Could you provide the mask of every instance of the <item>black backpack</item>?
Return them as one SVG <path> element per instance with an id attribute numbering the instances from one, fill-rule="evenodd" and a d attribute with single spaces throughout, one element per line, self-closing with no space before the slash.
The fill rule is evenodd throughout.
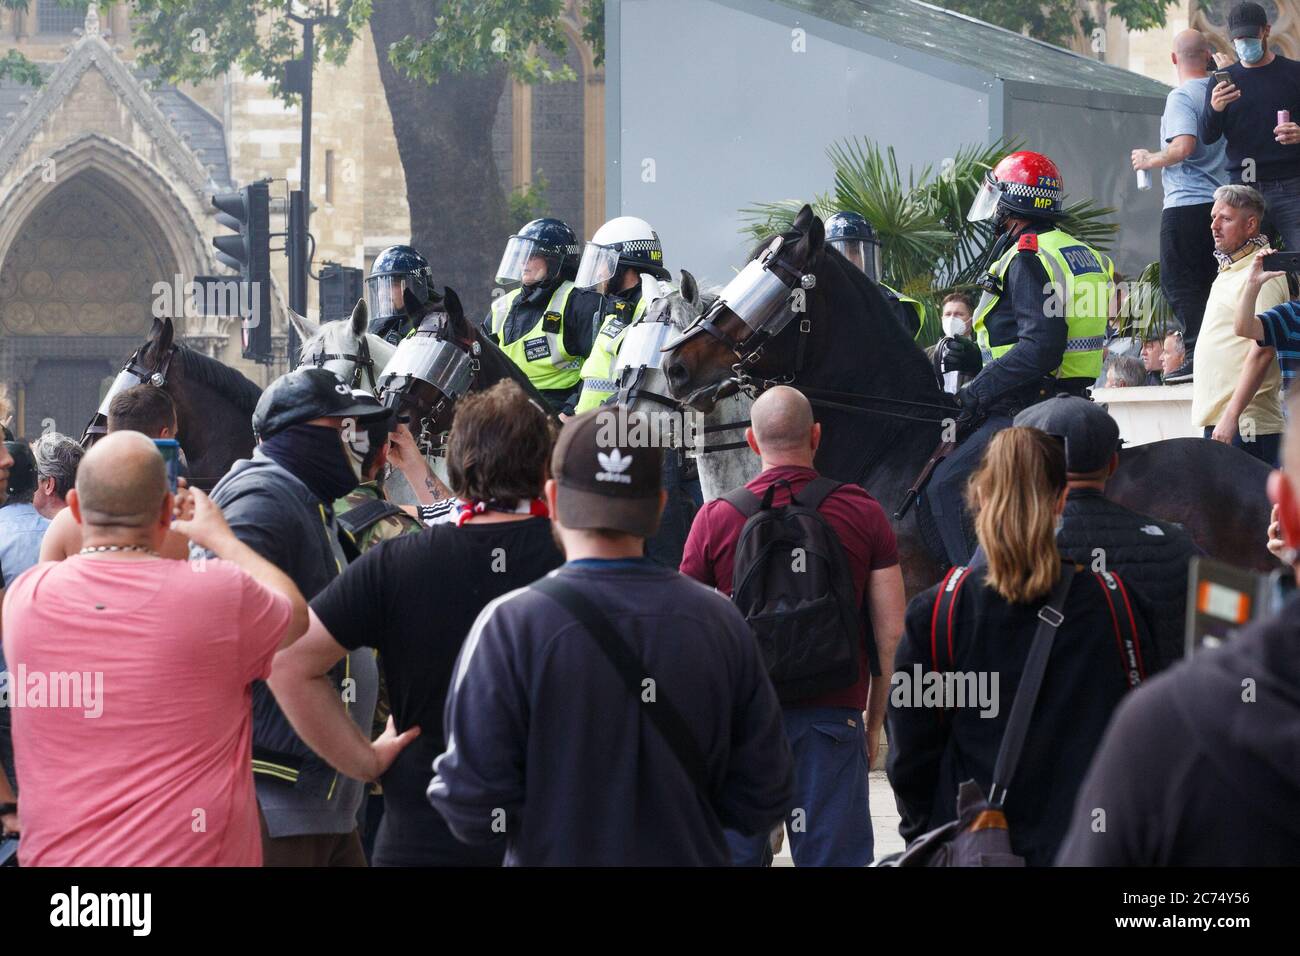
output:
<path id="1" fill-rule="evenodd" d="M 743 487 L 730 492 L 723 499 L 747 517 L 735 550 L 732 600 L 751 625 L 781 703 L 791 703 L 850 686 L 860 678 L 859 650 L 860 632 L 858 607 L 848 561 L 836 533 L 816 509 L 842 483 L 818 476 L 795 495 L 786 480 L 776 481 L 761 498 Z M 773 508 L 773 493 L 780 484 L 792 491 L 789 504 Z"/>

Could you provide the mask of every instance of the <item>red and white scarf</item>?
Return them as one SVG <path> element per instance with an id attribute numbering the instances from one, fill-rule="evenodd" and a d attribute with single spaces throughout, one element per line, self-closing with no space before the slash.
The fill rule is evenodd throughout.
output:
<path id="1" fill-rule="evenodd" d="M 535 517 L 549 517 L 549 512 L 545 500 L 538 498 L 521 499 L 513 503 L 493 500 L 485 501 L 456 500 L 456 509 L 455 524 L 459 527 L 479 516 L 488 512 L 529 515 Z"/>

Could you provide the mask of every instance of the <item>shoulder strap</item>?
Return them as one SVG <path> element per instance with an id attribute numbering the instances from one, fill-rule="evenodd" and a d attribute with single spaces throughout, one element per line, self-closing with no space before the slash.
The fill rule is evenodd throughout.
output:
<path id="1" fill-rule="evenodd" d="M 1039 623 L 1028 655 L 1020 684 L 1016 694 L 996 760 L 988 803 L 991 808 L 1000 809 L 1005 803 L 1008 786 L 1014 776 L 1045 671 L 1055 634 L 1064 619 L 1062 612 L 1076 569 L 1072 562 L 1063 562 L 1061 576 L 1054 588 L 1047 603 L 1038 613 Z"/>
<path id="2" fill-rule="evenodd" d="M 399 507 L 383 499 L 374 499 L 355 506 L 336 517 L 341 526 L 354 536 L 358 536 L 384 518 L 402 513 Z"/>
<path id="3" fill-rule="evenodd" d="M 576 618 L 614 667 L 635 699 L 640 701 L 647 669 L 635 653 L 618 634 L 605 614 L 570 584 L 549 575 L 530 586 L 548 596 Z M 712 809 L 712 792 L 705 758 L 682 715 L 666 697 L 663 688 L 656 688 L 656 701 L 642 710 L 668 744 L 689 778 Z"/>
<path id="4" fill-rule="evenodd" d="M 819 476 L 807 484 L 797 495 L 792 497 L 802 506 L 816 511 L 828 496 L 840 487 L 843 483 L 826 476 Z"/>
<path id="5" fill-rule="evenodd" d="M 755 494 L 742 485 L 720 497 L 726 502 L 737 510 L 748 520 L 761 510 L 762 500 Z"/>

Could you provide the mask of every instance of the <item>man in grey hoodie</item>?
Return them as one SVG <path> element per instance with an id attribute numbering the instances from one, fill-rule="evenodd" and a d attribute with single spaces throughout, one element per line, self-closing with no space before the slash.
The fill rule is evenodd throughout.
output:
<path id="1" fill-rule="evenodd" d="M 332 503 L 358 486 L 343 437 L 393 413 L 373 401 L 356 400 L 344 380 L 324 368 L 300 368 L 275 380 L 261 396 L 252 419 L 259 443 L 251 459 L 237 461 L 211 492 L 236 536 L 291 577 L 308 601 L 346 566 Z M 340 775 L 311 751 L 295 733 L 264 682 L 254 684 L 253 768 L 262 827 L 264 865 L 364 866 L 357 817 L 365 784 Z M 363 648 L 346 656 L 329 675 L 358 727 L 369 736 L 378 690 L 377 669 L 373 654 Z"/>
<path id="2" fill-rule="evenodd" d="M 1154 866 L 1294 865 L 1300 862 L 1300 763 L 1296 759 L 1300 722 L 1300 594 L 1293 594 L 1277 615 L 1249 626 L 1237 637 L 1162 674 L 1127 698 L 1116 712 L 1074 806 L 1070 830 L 1057 858 L 1057 865 Z M 1300 538 L 1300 396 L 1292 396 L 1283 452 L 1284 469 L 1270 475 L 1269 491 L 1298 583 Z"/>

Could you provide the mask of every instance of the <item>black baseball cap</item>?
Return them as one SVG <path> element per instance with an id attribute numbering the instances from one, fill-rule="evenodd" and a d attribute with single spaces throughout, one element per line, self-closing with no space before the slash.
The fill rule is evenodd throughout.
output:
<path id="1" fill-rule="evenodd" d="M 1014 426 L 1035 428 L 1065 441 L 1067 472 L 1075 474 L 1086 474 L 1099 471 L 1106 467 L 1121 445 L 1118 424 L 1098 403 L 1077 396 L 1059 395 L 1034 405 L 1018 414 L 1013 421 Z"/>
<path id="2" fill-rule="evenodd" d="M 1269 25 L 1267 11 L 1259 4 L 1247 0 L 1232 7 L 1228 17 L 1229 39 L 1258 36 L 1264 27 Z"/>
<path id="3" fill-rule="evenodd" d="M 662 448 L 629 442 L 630 438 L 651 433 L 649 427 L 635 427 L 642 415 L 619 408 L 598 408 L 570 420 L 563 426 L 553 452 L 551 470 L 558 487 L 555 519 L 569 529 L 603 529 L 644 537 L 651 537 L 659 526 Z"/>
<path id="4" fill-rule="evenodd" d="M 367 402 L 358 401 L 342 378 L 330 370 L 313 366 L 300 368 L 279 377 L 268 386 L 259 399 L 252 418 L 253 431 L 259 439 L 265 439 L 289 427 L 323 417 L 355 418 L 358 424 L 368 425 L 372 421 L 392 414 L 391 410 L 374 400 Z"/>

